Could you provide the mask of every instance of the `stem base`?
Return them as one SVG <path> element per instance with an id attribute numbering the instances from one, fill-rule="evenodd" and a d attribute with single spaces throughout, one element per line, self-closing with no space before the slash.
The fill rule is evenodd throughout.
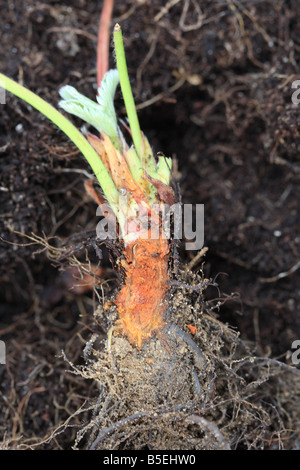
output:
<path id="1" fill-rule="evenodd" d="M 165 325 L 163 317 L 165 309 L 165 297 L 167 292 L 169 279 L 168 272 L 169 244 L 167 240 L 159 238 L 160 239 L 140 239 L 126 246 L 124 252 L 125 260 L 122 260 L 122 265 L 125 269 L 126 273 L 126 281 L 119 293 L 116 300 L 119 316 L 116 326 L 119 333 L 125 335 L 132 344 L 139 348 L 156 333 L 162 329 Z"/>

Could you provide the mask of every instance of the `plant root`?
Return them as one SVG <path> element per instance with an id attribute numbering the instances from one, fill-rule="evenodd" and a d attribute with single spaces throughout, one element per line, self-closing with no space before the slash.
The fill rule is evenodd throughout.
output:
<path id="1" fill-rule="evenodd" d="M 109 348 L 100 349 L 91 342 L 86 352 L 86 365 L 77 368 L 77 372 L 84 377 L 97 382 L 101 393 L 94 403 L 94 412 L 78 433 L 74 448 L 97 449 L 149 449 L 153 450 L 170 449 L 195 450 L 199 449 L 282 448 L 286 434 L 294 434 L 294 439 L 298 441 L 294 415 L 289 414 L 290 400 L 294 400 L 296 383 L 298 388 L 296 394 L 300 400 L 300 375 L 296 369 L 275 360 L 255 356 L 248 345 L 244 344 L 236 332 L 217 320 L 212 313 L 201 310 L 203 304 L 198 305 L 199 295 L 192 291 L 188 305 L 184 294 L 177 291 L 172 297 L 169 320 L 159 334 L 152 337 L 139 348 L 131 344 L 125 336 L 115 334 Z M 195 324 L 196 332 L 193 338 L 185 331 L 187 324 Z M 96 318 L 104 314 L 100 307 L 95 313 Z M 287 397 L 287 384 L 291 385 L 291 391 Z M 275 421 L 278 425 L 277 430 L 273 428 Z M 198 313 L 195 317 L 196 306 Z"/>

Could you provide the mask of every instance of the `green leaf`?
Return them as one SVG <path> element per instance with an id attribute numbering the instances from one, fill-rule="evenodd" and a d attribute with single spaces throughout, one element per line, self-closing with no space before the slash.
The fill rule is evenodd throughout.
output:
<path id="1" fill-rule="evenodd" d="M 80 93 L 73 87 L 69 85 L 62 87 L 59 91 L 60 96 L 64 99 L 57 104 L 67 112 L 76 116 L 90 124 L 100 132 L 105 134 L 110 138 L 114 145 L 119 150 L 121 150 L 121 145 L 119 137 L 119 132 L 117 123 L 117 119 L 114 107 L 114 97 L 117 86 L 119 82 L 119 75 L 117 70 L 113 69 L 106 73 L 98 90 L 98 94 L 97 99 L 98 103 L 91 100 Z"/>
<path id="2" fill-rule="evenodd" d="M 116 90 L 119 83 L 119 73 L 117 69 L 112 69 L 105 74 L 102 80 L 101 85 L 98 89 L 97 101 L 103 110 L 103 112 L 107 111 L 111 117 L 113 117 L 116 119 L 115 111 L 113 102 Z"/>

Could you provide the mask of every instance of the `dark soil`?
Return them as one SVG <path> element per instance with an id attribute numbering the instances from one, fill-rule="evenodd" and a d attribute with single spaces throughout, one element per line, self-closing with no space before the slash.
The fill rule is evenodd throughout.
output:
<path id="1" fill-rule="evenodd" d="M 7 94 L 5 105 L 1 105 L 0 132 L 0 337 L 7 345 L 7 365 L 0 365 L 0 424 L 2 448 L 68 449 L 75 445 L 81 448 L 244 448 L 299 449 L 299 372 L 291 364 L 292 342 L 300 337 L 300 234 L 299 230 L 300 168 L 299 106 L 292 104 L 292 82 L 299 77 L 300 50 L 299 1 L 219 1 L 185 0 L 174 2 L 126 0 L 115 4 L 113 22 L 120 21 L 125 35 L 128 64 L 141 124 L 154 149 L 177 159 L 183 203 L 205 203 L 205 256 L 196 261 L 197 253 L 180 250 L 182 267 L 193 261 L 192 273 L 180 274 L 185 283 L 205 286 L 202 276 L 213 281 L 201 292 L 178 288 L 172 291 L 170 320 L 187 335 L 189 323 L 197 326 L 195 341 L 205 357 L 205 367 L 199 363 L 199 354 L 178 335 L 166 333 L 170 349 L 182 351 L 182 360 L 177 353 L 170 361 L 163 342 L 156 338 L 145 347 L 140 368 L 151 377 L 141 390 L 133 374 L 124 375 L 124 370 L 139 364 L 141 353 L 132 349 L 124 339 L 113 336 L 110 352 L 99 347 L 109 325 L 109 318 L 98 311 L 119 283 L 103 247 L 102 274 L 94 290 L 79 293 L 72 272 L 79 278 L 84 265 L 101 263 L 95 246 L 96 206 L 83 189 L 89 168 L 74 146 L 48 121 L 17 98 Z M 100 10 L 99 2 L 78 1 L 0 1 L 1 16 L 0 70 L 57 106 L 59 89 L 66 82 L 91 98 L 95 98 L 97 29 Z M 115 101 L 120 117 L 125 116 L 120 94 Z M 137 409 L 139 397 L 149 396 L 145 409 Z M 119 373 L 103 375 L 97 373 L 113 366 Z M 168 380 L 169 388 L 159 390 L 153 402 L 154 391 Z M 135 401 L 129 400 L 131 390 L 137 390 Z M 181 378 L 174 375 L 175 368 L 183 371 Z M 116 407 L 122 396 L 122 411 Z"/>

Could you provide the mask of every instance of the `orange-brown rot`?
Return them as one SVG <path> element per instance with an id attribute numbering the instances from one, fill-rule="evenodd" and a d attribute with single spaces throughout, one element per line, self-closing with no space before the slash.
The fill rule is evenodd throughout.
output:
<path id="1" fill-rule="evenodd" d="M 198 329 L 194 326 L 190 324 L 189 324 L 187 325 L 186 325 L 189 329 L 192 335 L 195 335 L 197 330 Z"/>
<path id="2" fill-rule="evenodd" d="M 168 289 L 168 265 L 169 245 L 167 240 L 163 239 L 139 239 L 133 244 L 129 244 L 124 250 L 125 258 L 123 264 L 126 271 L 126 282 L 122 287 L 115 301 L 119 315 L 119 319 L 116 324 L 117 330 L 120 334 L 124 334 L 132 344 L 139 348 L 155 334 L 161 330 L 164 326 L 165 297 Z"/>

